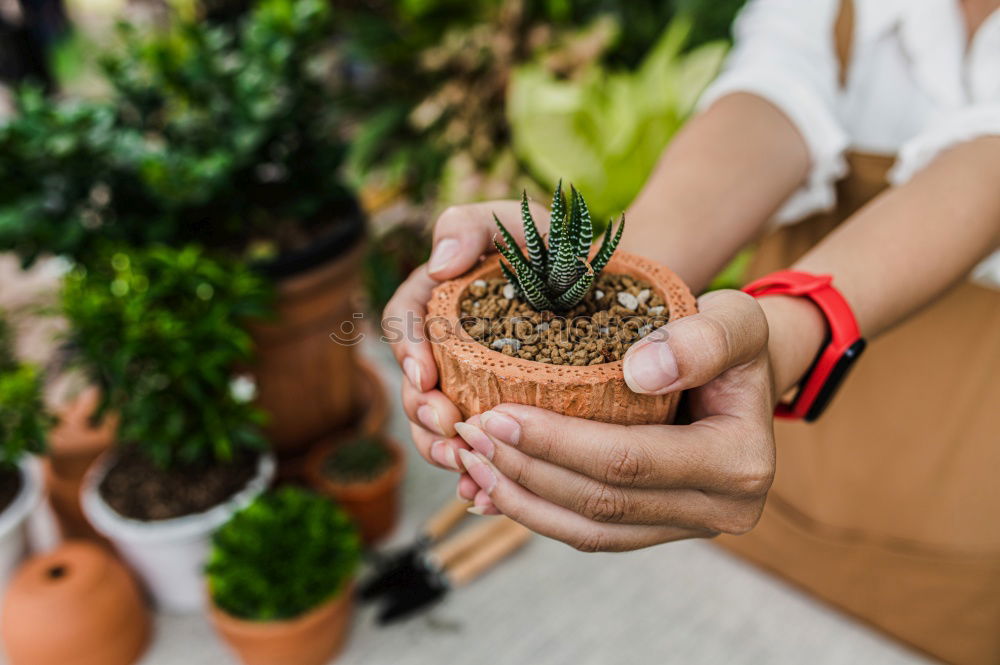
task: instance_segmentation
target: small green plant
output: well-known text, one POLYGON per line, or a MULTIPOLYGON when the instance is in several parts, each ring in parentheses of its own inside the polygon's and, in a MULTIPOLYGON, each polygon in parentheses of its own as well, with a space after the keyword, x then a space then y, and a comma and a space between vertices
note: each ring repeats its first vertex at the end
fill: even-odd
POLYGON ((260 497, 236 515, 215 534, 207 571, 209 591, 216 605, 229 614, 242 619, 265 621, 289 619, 302 615, 333 597, 341 591, 354 574, 360 559, 361 541, 356 529, 345 512, 327 499, 300 488, 286 487, 260 497))
POLYGON ((375 478, 392 465, 392 454, 389 448, 380 440, 374 437, 362 437, 339 444, 326 459, 324 470, 327 476, 334 480, 343 482, 366 481, 375 478))
POLYGON ((35 366, 18 364, 13 354, 11 332, 7 322, 0 311, 0 470, 9 470, 16 466, 26 453, 41 454, 45 449, 45 437, 50 421, 43 403, 41 377, 35 366))
POLYGON ((79 266, 65 277, 61 297, 63 311, 70 324, 68 339, 77 359, 105 395, 103 408, 111 407, 120 414, 119 441, 136 447, 144 456, 162 467, 229 461, 240 449, 257 449, 265 445, 259 429, 263 416, 243 394, 231 388, 235 370, 251 358, 252 341, 244 323, 268 314, 269 293, 258 275, 241 264, 210 260, 196 247, 180 249, 154 247, 143 250, 116 251, 86 267, 79 266))
POLYGON ((552 201, 550 221, 550 231, 547 247, 530 213, 526 192, 522 196, 521 213, 526 240, 527 258, 498 218, 493 215, 503 240, 494 240, 497 249, 509 264, 500 263, 505 276, 518 292, 537 311, 549 310, 564 311, 572 308, 584 298, 618 246, 624 227, 624 215, 615 232, 613 222, 608 224, 600 247, 592 261, 588 260, 594 233, 593 224, 589 210, 583 196, 571 186, 570 203, 568 207, 560 180, 552 201))

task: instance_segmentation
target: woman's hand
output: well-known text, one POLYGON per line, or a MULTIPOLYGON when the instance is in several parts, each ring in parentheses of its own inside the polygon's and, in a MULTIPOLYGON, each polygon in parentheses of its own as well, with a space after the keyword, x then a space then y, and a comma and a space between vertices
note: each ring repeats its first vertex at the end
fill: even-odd
POLYGON ((456 426, 473 451, 458 452, 468 473, 460 479, 459 494, 474 500, 477 513, 502 513, 536 531, 586 551, 627 551, 678 539, 748 531, 758 522, 773 475, 775 460, 772 421, 775 398, 768 353, 768 324, 760 305, 752 297, 731 290, 707 294, 699 300, 700 313, 668 324, 631 348, 624 359, 627 384, 638 393, 661 394, 686 390, 686 414, 691 424, 620 426, 567 417, 533 407, 505 404, 456 426))
MULTIPOLYGON (((443 212, 435 225, 432 255, 428 263, 416 270, 401 286, 385 308, 383 322, 383 332, 405 374, 402 391, 404 408, 411 422, 411 432, 416 448, 425 459, 440 467, 456 471, 461 469, 457 451, 468 447, 456 436, 455 423, 461 420, 460 412, 443 393, 434 389, 438 382, 436 366, 424 329, 426 306, 432 290, 438 283, 461 275, 474 266, 484 254, 494 251, 493 238, 497 230, 493 217, 494 213, 520 242, 524 240, 519 201, 499 201, 452 207, 443 212)), ((542 233, 548 229, 549 212, 543 207, 532 203, 532 214, 542 233)))

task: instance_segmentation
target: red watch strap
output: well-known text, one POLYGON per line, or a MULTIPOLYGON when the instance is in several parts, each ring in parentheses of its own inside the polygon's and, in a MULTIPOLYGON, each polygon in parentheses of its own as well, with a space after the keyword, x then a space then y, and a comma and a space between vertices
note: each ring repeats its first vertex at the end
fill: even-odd
POLYGON ((843 295, 832 284, 832 276, 813 274, 788 270, 770 274, 752 282, 743 288, 745 292, 756 297, 771 295, 782 295, 806 297, 813 301, 822 312, 827 322, 828 330, 827 344, 819 353, 800 384, 798 392, 792 404, 780 403, 774 412, 777 417, 815 420, 822 413, 853 363, 866 347, 854 314, 843 295))

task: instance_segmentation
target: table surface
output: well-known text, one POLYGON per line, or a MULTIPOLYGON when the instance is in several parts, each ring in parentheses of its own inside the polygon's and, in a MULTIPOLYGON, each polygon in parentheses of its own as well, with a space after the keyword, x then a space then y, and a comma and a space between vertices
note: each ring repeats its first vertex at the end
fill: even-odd
MULTIPOLYGON (((428 613, 387 628, 376 627, 372 608, 364 607, 356 615, 350 640, 338 664, 397 665, 451 662, 475 662, 493 665, 642 663, 812 665, 854 664, 885 665, 924 663, 929 661, 703 541, 675 543, 626 554, 584 554, 536 535, 522 551, 468 587, 457 590, 428 613)), ((155 639, 140 665, 219 665, 236 664, 202 616, 157 616, 155 639)), ((403 490, 403 519, 388 545, 406 543, 423 519, 454 496, 455 476, 429 466, 408 448, 408 471, 403 490)), ((392 398, 392 430, 400 441, 408 441, 406 422, 397 402, 400 375, 385 347, 367 342, 362 349, 380 369, 392 398)), ((0 259, 0 303, 34 296, 33 285, 6 256, 0 259)), ((52 276, 36 271, 39 284, 52 283, 52 276)), ((26 349, 43 356, 45 349, 26 349)))

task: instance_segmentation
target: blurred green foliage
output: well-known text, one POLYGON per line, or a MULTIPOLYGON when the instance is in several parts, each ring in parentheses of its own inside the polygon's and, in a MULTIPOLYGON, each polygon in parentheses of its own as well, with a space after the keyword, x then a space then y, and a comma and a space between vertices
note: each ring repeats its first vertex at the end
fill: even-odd
POLYGON ((159 242, 178 246, 192 242, 233 254, 274 254, 280 248, 309 240, 314 228, 329 224, 349 196, 339 176, 345 148, 329 70, 335 65, 327 55, 333 13, 325 0, 261 0, 251 12, 232 26, 216 26, 195 20, 180 20, 161 33, 122 25, 122 46, 102 60, 112 90, 107 100, 61 103, 28 89, 18 97, 18 116, 0 128, 0 249, 15 249, 27 262, 46 251, 80 260, 94 256, 106 242, 141 246, 159 242))
POLYGON ((42 378, 35 366, 18 363, 14 355, 12 331, 2 311, 0 311, 0 470, 10 470, 28 453, 42 454, 46 446, 46 434, 52 418, 47 414, 42 397, 42 378))
POLYGON ((560 80, 535 63, 515 70, 510 86, 507 107, 515 150, 526 166, 544 185, 552 188, 561 177, 586 193, 595 218, 604 221, 625 209, 641 188, 667 144, 692 111, 700 93, 718 71, 727 49, 725 42, 712 42, 685 53, 691 29, 690 22, 677 19, 635 71, 613 71, 595 63, 574 80, 560 80))
POLYGON ((209 591, 215 604, 234 617, 255 621, 280 621, 300 616, 319 606, 341 592, 354 575, 360 560, 361 541, 356 529, 345 512, 325 498, 299 488, 286 487, 260 497, 238 513, 214 535, 207 571, 209 591))
POLYGON ((154 463, 166 467, 228 461, 241 449, 261 449, 265 444, 259 429, 263 419, 260 410, 230 389, 236 369, 251 359, 252 342, 244 322, 267 315, 270 294, 259 276, 240 264, 210 260, 197 248, 172 249, 158 246, 129 252, 116 251, 73 270, 64 279, 60 305, 71 327, 67 337, 77 361, 104 394, 103 408, 112 408, 120 414, 119 441, 132 446, 154 463))
POLYGON ((392 451, 377 437, 360 437, 339 443, 325 460, 324 473, 333 480, 345 483, 370 481, 377 477, 391 466, 393 460, 392 451))

